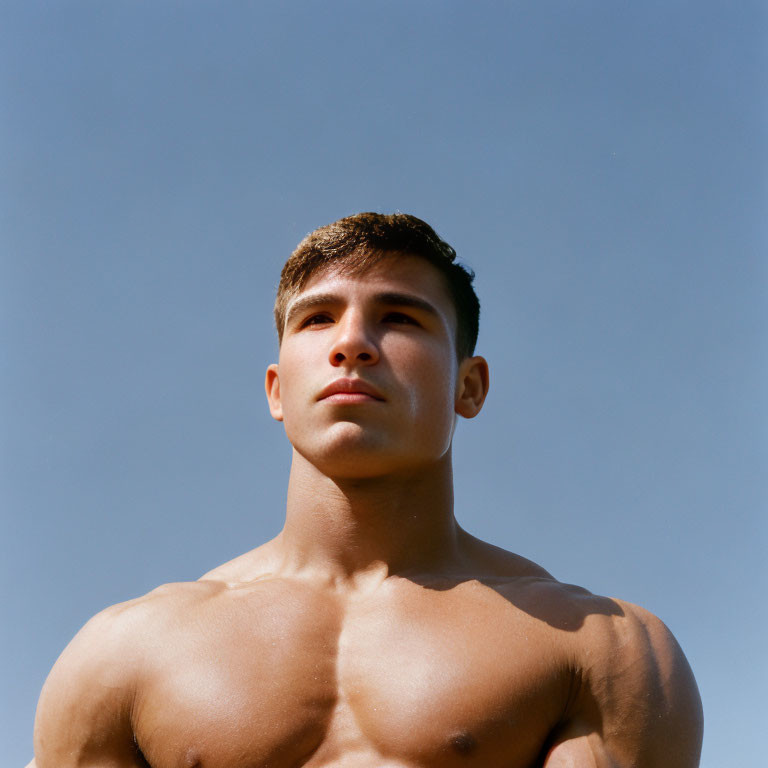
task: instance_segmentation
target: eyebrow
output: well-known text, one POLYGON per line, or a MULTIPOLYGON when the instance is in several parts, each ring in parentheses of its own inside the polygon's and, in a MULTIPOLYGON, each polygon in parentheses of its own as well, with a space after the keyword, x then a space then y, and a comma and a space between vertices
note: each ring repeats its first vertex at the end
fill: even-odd
MULTIPOLYGON (((374 295, 373 300, 376 304, 401 307, 407 307, 422 311, 434 316, 438 316, 439 312, 432 304, 417 296, 410 294, 395 292, 383 292, 374 295)), ((344 300, 340 295, 328 293, 309 295, 298 299, 289 306, 286 319, 286 326, 290 323, 296 315, 301 314, 315 307, 336 304, 343 304, 344 300)))

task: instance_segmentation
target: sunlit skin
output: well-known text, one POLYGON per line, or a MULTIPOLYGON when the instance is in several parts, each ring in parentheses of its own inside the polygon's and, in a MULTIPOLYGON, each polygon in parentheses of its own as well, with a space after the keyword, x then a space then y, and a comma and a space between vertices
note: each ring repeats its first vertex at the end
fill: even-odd
MULTIPOLYGON (((318 273, 289 301, 279 361, 268 368, 265 383, 270 412, 284 427, 293 449, 284 529, 276 538, 190 583, 166 585, 142 598, 107 609, 85 625, 56 664, 41 694, 35 729, 35 768, 460 768, 695 768, 701 744, 701 709, 695 682, 682 652, 664 624, 643 609, 558 582, 536 564, 474 538, 457 524, 453 510, 451 444, 457 419, 479 415, 489 388, 488 364, 482 357, 456 358, 456 315, 441 273, 419 257, 390 255, 364 274, 318 273)), ((503 505, 495 513, 513 517, 503 505)))

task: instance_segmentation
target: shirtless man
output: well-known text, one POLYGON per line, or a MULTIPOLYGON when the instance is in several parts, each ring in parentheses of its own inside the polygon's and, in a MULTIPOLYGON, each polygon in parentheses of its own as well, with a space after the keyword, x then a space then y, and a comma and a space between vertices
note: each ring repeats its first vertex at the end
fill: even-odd
POLYGON ((660 620, 638 607, 559 583, 537 564, 474 538, 457 524, 453 514, 451 444, 457 417, 477 416, 488 391, 487 361, 474 354, 479 306, 467 271, 454 262, 455 252, 422 221, 407 215, 359 214, 315 231, 301 243, 283 269, 275 310, 280 343, 279 362, 266 370, 266 392, 272 417, 283 422, 293 450, 284 529, 274 540, 208 573, 197 582, 165 585, 141 598, 106 609, 85 626, 57 661, 41 693, 35 728, 35 768, 692 768, 698 764, 703 719, 696 685, 682 651, 660 620))

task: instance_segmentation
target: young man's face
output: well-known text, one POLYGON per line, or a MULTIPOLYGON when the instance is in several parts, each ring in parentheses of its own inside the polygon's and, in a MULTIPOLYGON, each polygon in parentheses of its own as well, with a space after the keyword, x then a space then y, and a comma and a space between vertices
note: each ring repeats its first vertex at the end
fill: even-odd
POLYGON ((413 470, 442 459, 449 450, 457 413, 471 417, 480 409, 487 387, 487 371, 483 358, 469 358, 459 364, 456 355, 456 314, 442 275, 431 264, 417 257, 390 255, 361 275, 345 275, 331 271, 317 273, 288 305, 279 363, 268 368, 266 386, 272 415, 285 423, 286 433, 295 450, 330 477, 370 477, 413 470), (472 380, 466 394, 468 375, 472 380))

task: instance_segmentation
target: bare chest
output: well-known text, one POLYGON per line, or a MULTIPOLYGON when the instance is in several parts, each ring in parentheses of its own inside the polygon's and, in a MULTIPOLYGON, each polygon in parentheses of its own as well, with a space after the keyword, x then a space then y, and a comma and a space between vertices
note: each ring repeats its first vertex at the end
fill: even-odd
POLYGON ((341 611, 334 603, 310 594, 236 600, 156 641, 155 662, 140 695, 134 723, 138 741, 152 768, 285 768, 332 766, 339 768, 380 768, 384 766, 474 766, 508 768, 531 766, 565 705, 569 683, 558 660, 561 654, 551 633, 505 602, 440 593, 414 594, 408 599, 372 599, 341 611))

